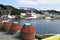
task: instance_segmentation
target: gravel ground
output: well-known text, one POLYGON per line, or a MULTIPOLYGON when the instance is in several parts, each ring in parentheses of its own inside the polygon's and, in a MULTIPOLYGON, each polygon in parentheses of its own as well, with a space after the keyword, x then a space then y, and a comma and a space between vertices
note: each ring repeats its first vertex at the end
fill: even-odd
MULTIPOLYGON (((13 35, 5 34, 5 32, 0 32, 0 40, 21 40, 13 37, 15 36, 13 35)), ((35 39, 33 40, 37 40, 39 39, 35 39)))
POLYGON ((0 32, 0 40, 20 40, 18 39, 13 37, 13 35, 4 34, 6 33, 4 32, 0 32))

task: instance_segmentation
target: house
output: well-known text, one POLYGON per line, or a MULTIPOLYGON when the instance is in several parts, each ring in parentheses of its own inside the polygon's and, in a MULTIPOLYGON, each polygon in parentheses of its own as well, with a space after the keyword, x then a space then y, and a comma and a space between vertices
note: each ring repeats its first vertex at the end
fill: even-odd
POLYGON ((46 11, 45 10, 44 15, 52 17, 54 17, 60 14, 58 13, 52 12, 48 12, 46 11))
POLYGON ((20 16, 26 16, 26 13, 20 13, 20 16))
POLYGON ((37 14, 33 12, 27 12, 26 15, 26 17, 33 17, 33 15, 37 14))
POLYGON ((20 17, 21 15, 21 18, 28 19, 33 19, 37 17, 35 14, 37 13, 32 12, 28 12, 26 13, 21 13, 20 17))

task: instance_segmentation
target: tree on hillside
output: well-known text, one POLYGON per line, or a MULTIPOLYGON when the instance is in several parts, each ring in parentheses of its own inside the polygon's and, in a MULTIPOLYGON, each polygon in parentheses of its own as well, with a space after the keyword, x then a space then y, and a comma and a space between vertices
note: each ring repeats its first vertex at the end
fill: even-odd
POLYGON ((4 5, 0 4, 0 7, 4 9, 6 9, 6 7, 4 5))
POLYGON ((20 15, 20 13, 18 9, 13 9, 11 15, 20 15))
POLYGON ((14 6, 11 6, 7 5, 6 8, 7 6, 8 13, 12 15, 16 15, 19 14, 18 11, 18 9, 13 7, 14 6))
POLYGON ((48 12, 53 13, 60 13, 59 11, 53 10, 47 10, 48 12))
POLYGON ((26 10, 22 9, 19 9, 20 13, 24 13, 22 12, 26 13, 26 10))

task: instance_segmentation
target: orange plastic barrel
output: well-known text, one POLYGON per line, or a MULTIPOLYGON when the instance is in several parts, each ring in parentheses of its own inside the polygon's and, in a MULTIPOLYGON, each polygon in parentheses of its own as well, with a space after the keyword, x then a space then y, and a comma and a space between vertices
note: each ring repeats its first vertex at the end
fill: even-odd
POLYGON ((35 36, 34 34, 34 30, 33 26, 29 23, 25 23, 21 30, 20 35, 20 39, 23 40, 34 40, 35 36))
POLYGON ((12 23, 10 22, 4 22, 3 25, 2 29, 3 31, 7 31, 7 29, 11 27, 12 23))
POLYGON ((16 33, 18 29, 19 31, 21 29, 21 25, 19 23, 15 22, 13 23, 12 24, 10 28, 10 34, 12 35, 16 33))
POLYGON ((0 29, 2 26, 3 22, 0 18, 0 29))

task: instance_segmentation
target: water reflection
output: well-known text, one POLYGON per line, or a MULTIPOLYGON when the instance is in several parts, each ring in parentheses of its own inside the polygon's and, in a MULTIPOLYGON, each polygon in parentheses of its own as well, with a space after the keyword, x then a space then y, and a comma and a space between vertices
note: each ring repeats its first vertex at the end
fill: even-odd
POLYGON ((47 33, 52 34, 60 33, 60 20, 12 20, 13 23, 14 21, 18 22, 23 26, 24 23, 29 23, 33 24, 34 28, 35 28, 35 32, 41 34, 49 34, 47 33))

